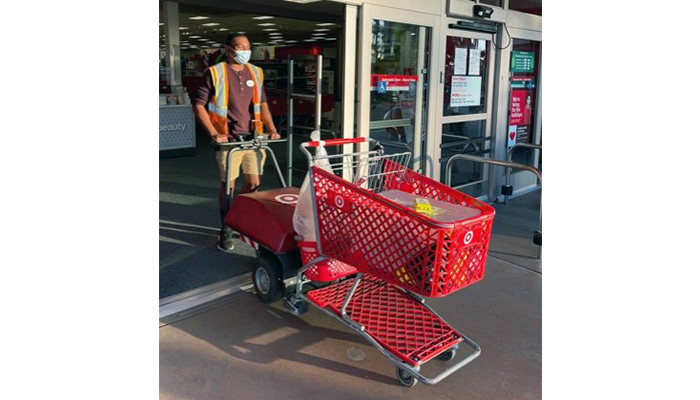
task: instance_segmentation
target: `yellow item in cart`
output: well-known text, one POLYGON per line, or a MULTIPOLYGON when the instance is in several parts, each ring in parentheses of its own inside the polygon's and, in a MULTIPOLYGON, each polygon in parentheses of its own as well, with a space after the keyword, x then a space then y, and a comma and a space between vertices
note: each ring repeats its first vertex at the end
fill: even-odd
POLYGON ((415 198, 414 201, 415 211, 421 213, 428 214, 426 215, 430 215, 434 212, 430 203, 427 199, 419 198, 415 198))
POLYGON ((397 277, 401 283, 410 284, 414 284, 414 282, 411 278, 408 271, 405 267, 401 266, 396 272, 397 277))

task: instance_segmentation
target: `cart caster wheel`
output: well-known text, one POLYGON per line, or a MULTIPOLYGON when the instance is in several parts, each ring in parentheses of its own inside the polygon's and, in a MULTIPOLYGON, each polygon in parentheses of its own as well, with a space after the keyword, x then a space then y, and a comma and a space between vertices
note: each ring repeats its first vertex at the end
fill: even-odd
POLYGON ((297 316, 301 315, 307 312, 309 307, 307 302, 301 299, 296 298, 293 294, 289 296, 284 299, 284 306, 288 311, 297 316))
POLYGON ((451 349, 446 351, 445 351, 437 356, 438 359, 442 361, 449 361, 455 358, 456 354, 456 349, 451 349))
POLYGON ((283 298, 285 289, 282 277, 282 266, 279 262, 276 257, 270 254, 263 254, 255 263, 252 274, 252 278, 256 294, 263 303, 270 304, 283 298))
POLYGON ((398 379, 401 384, 407 387, 412 387, 416 385, 418 381, 416 378, 411 375, 401 367, 397 367, 396 370, 396 374, 398 379))

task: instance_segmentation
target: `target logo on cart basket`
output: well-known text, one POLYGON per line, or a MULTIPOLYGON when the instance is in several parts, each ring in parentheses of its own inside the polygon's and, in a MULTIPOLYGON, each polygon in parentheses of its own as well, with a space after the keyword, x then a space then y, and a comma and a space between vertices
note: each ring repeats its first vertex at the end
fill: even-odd
POLYGON ((473 233, 470 229, 464 236, 463 241, 465 245, 467 245, 472 241, 473 237, 473 233))
POLYGON ((282 194, 275 197, 274 200, 280 203, 290 205, 296 205, 298 201, 299 197, 298 195, 294 194, 282 194))
POLYGON ((333 205, 342 211, 346 213, 352 211, 352 205, 350 200, 346 197, 336 192, 330 192, 329 197, 333 205))

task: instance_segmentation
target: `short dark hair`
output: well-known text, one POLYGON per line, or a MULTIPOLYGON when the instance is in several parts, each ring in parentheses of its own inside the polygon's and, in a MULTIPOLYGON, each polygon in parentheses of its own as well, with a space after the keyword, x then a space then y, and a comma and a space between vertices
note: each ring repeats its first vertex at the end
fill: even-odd
POLYGON ((234 39, 238 37, 243 37, 247 38, 248 37, 244 34, 238 33, 229 33, 223 43, 225 45, 229 45, 229 47, 234 40, 234 39))

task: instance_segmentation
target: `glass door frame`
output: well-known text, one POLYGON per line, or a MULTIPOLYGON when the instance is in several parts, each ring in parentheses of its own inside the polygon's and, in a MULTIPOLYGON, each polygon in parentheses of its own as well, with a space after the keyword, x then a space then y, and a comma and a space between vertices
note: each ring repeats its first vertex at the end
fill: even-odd
MULTIPOLYGON (((440 57, 438 69, 440 77, 437 87, 440 94, 444 93, 445 87, 444 76, 447 47, 447 37, 451 36, 470 39, 485 39, 490 49, 488 53, 487 66, 486 98, 485 100, 486 112, 482 113, 451 116, 443 116, 444 104, 444 96, 440 95, 435 108, 439 115, 432 130, 434 134, 427 142, 427 150, 428 158, 435 160, 435 174, 432 178, 442 182, 440 159, 443 127, 446 124, 475 121, 485 121, 485 138, 496 139, 492 127, 492 123, 494 96, 495 59, 496 52, 492 43, 493 37, 490 33, 445 28, 441 34, 439 51, 440 57)), ((468 184, 472 185, 489 181, 489 168, 482 163, 482 180, 468 184)), ((445 27, 452 23, 456 23, 458 19, 446 18, 445 27)), ((493 143, 484 141, 484 149, 493 149, 493 143)), ((492 186, 489 182, 486 186, 492 186)))
MULTIPOLYGON (((436 103, 438 95, 437 85, 438 75, 438 55, 440 32, 440 16, 428 14, 364 3, 360 9, 357 50, 358 63, 357 86, 357 137, 370 138, 370 97, 372 30, 372 21, 376 19, 431 28, 430 41, 430 55, 428 64, 423 67, 428 69, 426 81, 429 93, 421 101, 427 102, 426 113, 420 117, 427 119, 426 130, 422 136, 422 140, 414 140, 414 162, 411 168, 419 170, 430 177, 433 172, 431 157, 421 157, 424 152, 424 143, 430 135, 431 129, 435 122, 436 116, 436 103)), ((361 148, 364 152, 368 147, 364 143, 361 148)), ((423 124, 415 124, 419 126, 423 124)))

